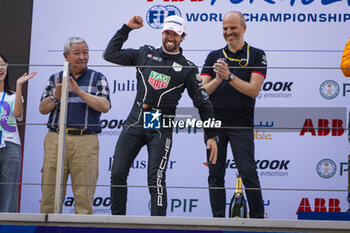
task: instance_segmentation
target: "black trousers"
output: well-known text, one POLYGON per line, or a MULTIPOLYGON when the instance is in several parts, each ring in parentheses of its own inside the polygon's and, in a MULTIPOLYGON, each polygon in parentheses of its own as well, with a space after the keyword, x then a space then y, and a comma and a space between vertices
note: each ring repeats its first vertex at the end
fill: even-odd
MULTIPOLYGON (((216 164, 210 164, 208 161, 209 169, 209 175, 208 179, 209 187, 221 187, 222 189, 209 189, 210 201, 213 217, 225 217, 226 207, 225 177, 226 169, 227 151, 228 141, 230 144, 235 162, 239 173, 242 178, 243 184, 245 188, 260 188, 260 183, 256 168, 256 164, 254 156, 254 145, 253 130, 249 129, 248 130, 238 129, 219 129, 218 132, 219 139, 218 148, 218 158, 216 164)), ((249 214, 250 218, 264 218, 264 208, 261 190, 246 190, 246 196, 249 207, 249 214)), ((209 162, 209 154, 209 150, 206 156, 209 162)), ((232 178, 232 182, 234 183, 236 179, 232 178)))
POLYGON ((122 131, 117 142, 113 159, 111 178, 111 209, 113 215, 126 215, 127 189, 127 179, 130 169, 134 160, 143 146, 147 144, 148 154, 148 161, 147 166, 149 191, 151 196, 151 216, 166 216, 167 200, 167 195, 165 186, 166 172, 167 165, 172 144, 172 130, 166 129, 155 130, 153 129, 144 129, 140 127, 125 127, 122 131), (113 185, 119 185, 114 188, 113 185))

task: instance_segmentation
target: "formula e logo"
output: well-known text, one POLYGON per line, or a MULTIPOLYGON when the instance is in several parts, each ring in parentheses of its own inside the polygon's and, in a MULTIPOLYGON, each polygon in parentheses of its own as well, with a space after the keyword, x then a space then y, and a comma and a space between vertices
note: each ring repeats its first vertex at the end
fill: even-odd
POLYGON ((146 129, 159 129, 160 127, 161 120, 160 118, 161 114, 158 110, 156 111, 144 112, 144 117, 143 128, 146 129))
POLYGON ((334 176, 336 172, 336 165, 334 161, 329 159, 322 159, 317 165, 316 170, 319 176, 326 179, 330 178, 334 176))
POLYGON ((339 86, 335 81, 331 80, 327 80, 323 82, 320 87, 320 93, 323 98, 328 99, 334 99, 339 93, 339 86))
POLYGON ((161 5, 155 5, 149 9, 146 15, 147 22, 152 28, 157 29, 161 29, 163 25, 164 21, 165 18, 169 16, 174 15, 182 16, 180 11, 176 6, 170 5, 163 6, 161 5))

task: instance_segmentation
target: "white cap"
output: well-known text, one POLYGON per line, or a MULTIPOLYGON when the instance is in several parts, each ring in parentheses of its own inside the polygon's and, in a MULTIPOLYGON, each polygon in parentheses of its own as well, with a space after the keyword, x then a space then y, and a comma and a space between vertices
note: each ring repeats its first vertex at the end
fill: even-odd
POLYGON ((172 15, 165 18, 162 31, 163 32, 167 30, 169 30, 173 31, 179 35, 181 36, 184 33, 185 29, 185 20, 181 17, 176 15, 172 15))

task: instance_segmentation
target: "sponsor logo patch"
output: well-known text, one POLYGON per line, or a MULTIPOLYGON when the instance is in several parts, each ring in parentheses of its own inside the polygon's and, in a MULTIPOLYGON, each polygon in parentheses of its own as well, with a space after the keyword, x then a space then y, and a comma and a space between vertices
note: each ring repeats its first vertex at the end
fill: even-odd
POLYGON ((168 85, 170 81, 171 77, 154 71, 152 71, 148 79, 148 81, 154 89, 159 90, 157 89, 162 89, 167 88, 168 85))

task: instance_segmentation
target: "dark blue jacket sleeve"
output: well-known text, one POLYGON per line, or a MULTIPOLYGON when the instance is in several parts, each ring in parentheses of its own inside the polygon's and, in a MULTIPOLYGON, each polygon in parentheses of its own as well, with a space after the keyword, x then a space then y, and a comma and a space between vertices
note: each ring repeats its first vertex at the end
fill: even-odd
MULTIPOLYGON (((196 76, 198 75, 199 77, 198 69, 196 68, 189 73, 189 75, 186 80, 186 85, 188 93, 192 100, 195 107, 198 109, 201 120, 204 121, 210 119, 214 120, 215 118, 213 107, 209 99, 209 97, 202 85, 198 80, 196 76)), ((216 132, 214 128, 204 128, 204 130, 208 138, 214 138, 216 135, 217 137, 216 132)))
POLYGON ((124 24, 121 29, 117 31, 108 44, 103 54, 103 58, 107 61, 111 62, 112 63, 123 65, 136 65, 136 62, 138 58, 138 50, 134 49, 122 49, 122 47, 124 43, 128 38, 129 34, 130 33, 132 29, 130 28, 125 24, 124 24))

